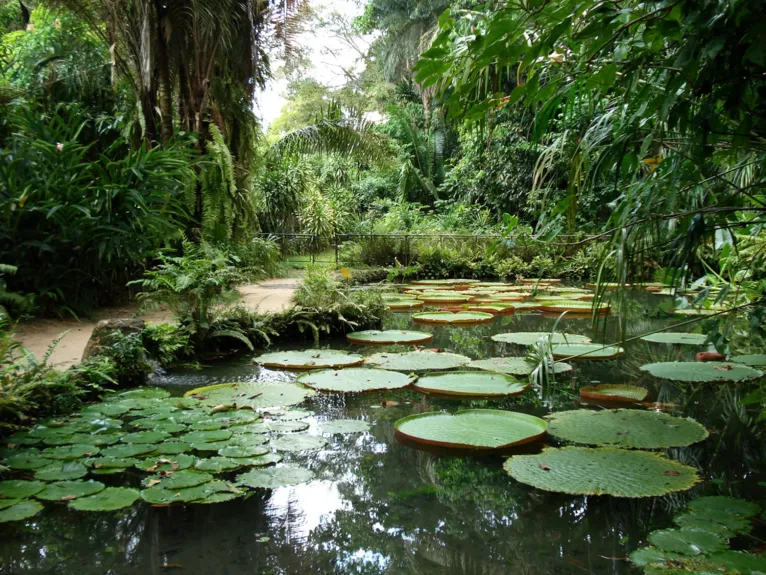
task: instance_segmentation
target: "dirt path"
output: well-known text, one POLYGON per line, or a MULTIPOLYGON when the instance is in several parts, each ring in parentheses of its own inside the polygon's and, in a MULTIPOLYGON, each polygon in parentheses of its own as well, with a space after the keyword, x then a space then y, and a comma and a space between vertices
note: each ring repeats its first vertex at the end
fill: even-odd
MULTIPOLYGON (((39 358, 43 357, 49 347, 62 333, 67 332, 55 348, 49 360, 49 364, 58 369, 65 369, 79 362, 85 347, 95 326, 100 320, 126 318, 138 315, 148 322, 155 323, 172 320, 169 312, 161 310, 138 314, 138 306, 133 303, 124 306, 98 309, 93 318, 80 320, 70 319, 37 319, 17 325, 16 339, 39 358)), ((289 306, 290 300, 300 280, 296 278, 267 279, 253 284, 244 285, 239 288, 242 303, 246 308, 263 312, 278 312, 289 306)))

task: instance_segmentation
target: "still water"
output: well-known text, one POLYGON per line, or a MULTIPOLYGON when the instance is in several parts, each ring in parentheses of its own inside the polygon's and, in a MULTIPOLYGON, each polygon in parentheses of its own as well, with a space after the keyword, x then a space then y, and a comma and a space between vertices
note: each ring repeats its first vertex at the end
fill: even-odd
MULTIPOLYGON (((176 573, 214 575, 320 574, 449 574, 482 575, 507 574, 640 574, 625 558, 642 544, 649 530, 669 526, 673 511, 700 494, 729 494, 758 499, 765 455, 754 413, 738 405, 748 386, 677 384, 653 380, 637 369, 648 362, 689 359, 699 350, 638 341, 627 343, 625 356, 618 361, 579 363, 572 377, 560 378, 551 389, 530 391, 506 401, 459 401, 428 398, 410 390, 349 396, 318 394, 299 407, 316 412, 311 425, 330 419, 360 418, 372 424, 368 433, 330 436, 327 447, 312 453, 285 453, 285 460, 313 470, 315 479, 300 486, 255 491, 251 497, 222 504, 156 508, 141 502, 126 510, 112 513, 80 513, 52 506, 29 521, 0 526, 1 574, 147 574, 176 573), (516 410, 542 416, 552 411, 582 407, 575 387, 593 382, 642 384, 650 389, 648 400, 672 405, 670 413, 694 417, 712 432, 706 442, 687 448, 670 450, 669 456, 701 469, 702 482, 689 492, 648 499, 573 496, 538 491, 514 481, 501 470, 502 459, 459 457, 423 452, 401 444, 395 440, 393 423, 404 415, 442 409, 454 411, 462 407, 486 407, 516 410)), ((393 314, 385 320, 384 328, 433 331, 433 347, 478 358, 523 354, 525 349, 491 341, 493 333, 550 330, 557 319, 533 312, 495 318, 491 324, 468 327, 417 326, 407 314, 393 314)), ((154 381, 178 395, 191 388, 214 383, 255 380, 291 381, 296 374, 259 368, 246 356, 195 371, 175 372, 154 381)), ((671 299, 640 293, 629 298, 629 337, 684 321, 661 312, 671 299)), ((614 342, 616 319, 594 329, 589 318, 566 317, 559 323, 561 331, 590 335, 595 342, 614 342)), ((353 346, 343 341, 324 341, 320 347, 372 353, 407 349, 353 346)), ((115 478, 116 483, 131 484, 131 478, 115 478)))

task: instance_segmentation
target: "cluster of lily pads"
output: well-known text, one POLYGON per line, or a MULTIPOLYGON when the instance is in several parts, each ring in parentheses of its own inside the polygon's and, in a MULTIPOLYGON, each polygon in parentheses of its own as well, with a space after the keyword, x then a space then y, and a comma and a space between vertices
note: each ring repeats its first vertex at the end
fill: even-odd
POLYGON ((638 549, 631 554, 630 559, 636 565, 644 569, 645 575, 670 575, 680 573, 722 573, 753 574, 766 572, 766 560, 763 556, 741 551, 729 550, 730 539, 750 532, 752 528, 751 519, 759 512, 759 506, 753 502, 722 496, 710 496, 691 501, 686 510, 675 515, 673 519, 676 527, 651 532, 647 538, 651 546, 638 549))

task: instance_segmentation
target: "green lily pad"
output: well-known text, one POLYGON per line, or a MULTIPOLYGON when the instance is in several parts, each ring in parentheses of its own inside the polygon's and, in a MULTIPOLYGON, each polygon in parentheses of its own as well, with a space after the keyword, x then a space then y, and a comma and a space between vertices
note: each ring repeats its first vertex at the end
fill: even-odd
POLYGON ((382 369, 407 372, 432 371, 443 371, 457 368, 465 365, 471 361, 467 356, 450 353, 439 353, 424 351, 415 351, 402 353, 380 353, 371 355, 366 359, 366 363, 382 369))
POLYGON ((157 446, 156 453, 162 455, 173 455, 187 452, 192 450, 192 447, 188 443, 180 441, 169 441, 161 444, 157 446))
POLYGON ((198 461, 196 457, 186 454, 179 454, 170 456, 154 456, 140 461, 135 464, 135 467, 142 471, 149 472, 166 472, 187 469, 194 465, 198 461))
POLYGON ((39 481, 12 480, 0 481, 0 498, 17 499, 25 499, 35 495, 41 491, 46 487, 45 484, 39 481))
POLYGON ((129 458, 152 453, 156 450, 158 446, 146 444, 124 444, 120 445, 116 445, 105 448, 100 452, 103 457, 122 458, 129 458))
POLYGON ((586 386, 580 389, 580 394, 583 399, 599 402, 616 403, 635 403, 643 401, 646 397, 648 393, 647 389, 639 386, 615 384, 602 384, 594 386, 586 386))
POLYGON ((89 444, 91 436, 83 433, 77 433, 72 435, 56 435, 44 438, 43 443, 47 446, 69 445, 77 443, 84 444, 89 444))
POLYGON ((208 420, 206 421, 202 421, 196 422, 190 426, 190 429, 194 431, 208 431, 219 430, 229 426, 226 423, 218 420, 208 420))
POLYGON ((706 342, 707 336, 703 334, 664 332, 650 334, 640 338, 641 340, 658 343, 681 345, 692 345, 701 346, 706 342))
POLYGON ((51 460, 43 457, 37 450, 25 450, 24 452, 14 455, 3 460, 3 465, 15 470, 35 470, 51 465, 51 460))
POLYGON ((568 314, 591 314, 594 310, 598 313, 605 313, 609 311, 611 306, 608 304, 596 304, 586 301, 566 301, 547 302, 541 302, 541 309, 546 312, 559 313, 568 312, 568 314))
POLYGON ((660 496, 671 492, 687 490, 695 485, 699 480, 696 469, 686 466, 655 453, 614 448, 565 447, 544 449, 542 453, 535 455, 516 455, 505 461, 504 468, 508 474, 518 481, 542 490, 579 495, 609 495, 632 498, 660 496))
POLYGON ((34 478, 43 481, 59 481, 77 479, 85 476, 88 472, 87 467, 78 461, 65 461, 61 462, 57 462, 42 468, 36 471, 34 478))
MULTIPOLYGON (((766 557, 759 555, 737 551, 721 551, 700 559, 710 564, 717 565, 718 569, 712 569, 706 566, 705 567, 708 571, 718 573, 737 573, 743 575, 759 575, 766 572, 766 557)), ((694 568, 693 562, 690 566, 694 568)))
POLYGON ((741 355, 732 357, 731 360, 733 362, 742 364, 757 368, 766 368, 766 354, 750 354, 748 355, 741 355))
POLYGON ((285 465, 280 467, 254 469, 237 476, 237 483, 253 488, 276 488, 304 483, 312 480, 314 476, 312 471, 297 466, 285 465))
POLYGON ((271 452, 261 456, 240 458, 235 459, 244 467, 257 467, 270 465, 281 462, 283 459, 282 455, 271 452))
POLYGON ((134 489, 119 487, 109 487, 98 493, 90 496, 76 499, 69 503, 70 508, 80 511, 111 511, 120 509, 131 506, 139 499, 140 495, 138 491, 134 489))
POLYGON ((693 511, 677 514, 674 518, 674 522, 681 527, 697 528, 724 535, 731 536, 736 533, 748 533, 751 529, 751 523, 744 517, 719 510, 706 510, 704 511, 693 511))
POLYGON ((6 443, 13 446, 18 445, 35 445, 41 442, 42 438, 33 436, 28 431, 24 431, 20 432, 17 432, 13 434, 6 439, 6 443))
POLYGON ((649 373, 655 377, 668 380, 688 382, 739 382, 763 377, 763 372, 742 364, 725 362, 660 362, 641 366, 640 369, 649 373))
POLYGON ((4 499, 0 498, 0 510, 6 509, 23 501, 25 500, 21 499, 4 499))
POLYGON ((392 311, 415 309, 424 307, 424 302, 416 300, 406 300, 403 299, 399 300, 389 300, 385 302, 387 310, 392 311))
POLYGON ((489 449, 499 449, 531 442, 540 438, 545 432, 547 425, 544 420, 527 414, 498 410, 480 409, 460 410, 454 415, 444 412, 435 412, 411 415, 399 420, 395 424, 395 428, 398 433, 410 440, 427 444, 447 447, 489 449))
POLYGON ((91 480, 87 481, 75 480, 73 481, 62 481, 49 484, 45 489, 35 495, 39 499, 53 501, 65 501, 95 494, 101 491, 105 488, 105 484, 91 480))
POLYGON ((232 431, 226 430, 196 431, 187 433, 178 438, 184 442, 192 444, 197 443, 207 443, 227 440, 232 437, 232 431))
MULTIPOLYGON (((475 360, 469 363, 466 367, 478 369, 511 375, 524 376, 531 374, 535 368, 536 364, 523 357, 496 357, 480 360, 475 360)), ((563 362, 554 362, 554 373, 559 374, 568 372, 572 370, 572 366, 563 362)))
POLYGON ((170 397, 170 393, 164 389, 156 387, 146 387, 144 388, 136 388, 122 392, 109 399, 113 400, 134 399, 164 399, 170 397))
POLYGON ((281 420, 294 420, 305 419, 315 415, 314 411, 295 409, 272 409, 265 412, 266 415, 278 418, 281 420))
POLYGON ((117 473, 123 471, 139 462, 137 459, 129 457, 102 457, 104 456, 87 460, 87 464, 91 467, 92 471, 98 474, 104 474, 113 472, 117 473))
POLYGON ((541 332, 516 332, 514 333, 506 333, 493 335, 491 339, 498 342, 527 346, 531 346, 538 342, 541 337, 549 337, 552 344, 587 344, 591 342, 590 338, 577 334, 541 332))
POLYGON ((149 444, 160 443, 170 437, 170 434, 158 431, 143 431, 139 432, 129 433, 122 436, 121 440, 123 443, 134 444, 149 444))
POLYGON ((710 496, 698 498, 689 503, 688 508, 693 511, 697 512, 710 511, 720 511, 744 517, 751 517, 756 515, 759 511, 759 507, 756 503, 735 498, 723 496, 710 496))
POLYGON ((683 556, 675 553, 669 553, 653 547, 639 548, 630 555, 630 559, 636 566, 643 567, 650 564, 661 563, 668 560, 673 561, 680 559, 683 559, 683 556))
POLYGON ((280 451, 297 452, 315 451, 327 445, 328 441, 324 437, 309 435, 287 435, 271 440, 270 446, 280 451))
POLYGON ((92 405, 82 410, 81 414, 99 414, 108 417, 118 417, 128 412, 130 407, 119 403, 111 403, 103 402, 98 404, 92 405))
POLYGON ((219 405, 231 405, 240 408, 261 409, 275 407, 280 407, 297 404, 314 395, 314 391, 303 386, 284 382, 280 383, 270 382, 243 382, 221 384, 200 388, 187 392, 186 396, 197 396, 204 399, 199 400, 205 405, 212 407, 219 405))
POLYGON ((694 420, 676 417, 660 412, 628 409, 616 410, 578 410, 558 412, 548 417, 548 433, 560 440, 592 445, 647 449, 654 449, 687 446, 708 438, 708 431, 694 420))
POLYGON ((359 368, 350 368, 341 370, 327 370, 317 371, 301 375, 297 378, 297 382, 317 390, 348 393, 381 390, 398 389, 406 387, 414 381, 413 377, 399 373, 381 369, 359 368))
POLYGON ((352 343, 361 344, 383 345, 390 344, 417 344, 429 342, 433 339, 433 334, 425 332, 412 331, 392 330, 381 331, 375 330, 367 330, 347 334, 346 339, 352 343))
POLYGON ((338 420, 328 421, 319 425, 319 432, 326 434, 339 434, 360 433, 368 431, 370 428, 370 424, 365 421, 349 419, 340 419, 338 420))
POLYGON ((624 352, 623 348, 614 346, 605 346, 601 344, 560 344, 552 346, 551 352, 555 360, 564 359, 583 361, 584 360, 607 360, 615 358, 623 354, 624 352))
POLYGON ((175 503, 206 503, 226 501, 244 494, 241 490, 226 482, 218 480, 213 480, 199 485, 180 489, 169 489, 157 485, 141 491, 141 498, 152 504, 165 505, 175 503), (221 497, 227 494, 232 496, 221 497))
POLYGON ((43 506, 40 502, 25 500, 20 500, 19 502, 0 511, 0 523, 23 520, 33 516, 42 511, 43 506))
POLYGON ((728 545, 727 539, 716 534, 703 530, 686 527, 678 529, 667 529, 654 531, 649 534, 648 541, 656 547, 664 551, 685 555, 693 555, 708 554, 727 549, 728 545))
POLYGON ((457 396, 506 397, 522 394, 529 385, 520 382, 511 376, 499 373, 475 371, 456 371, 452 372, 439 372, 422 376, 417 381, 414 386, 417 391, 448 396, 457 396))
POLYGON ((98 454, 100 450, 99 448, 93 445, 66 445, 68 446, 63 446, 48 448, 43 451, 42 456, 51 459, 67 460, 78 459, 86 457, 91 457, 98 454))
POLYGON ((319 369, 349 367, 360 365, 364 359, 361 355, 332 350, 303 350, 299 351, 286 351, 263 354, 255 359, 256 363, 268 367, 298 370, 309 369, 319 369))
POLYGON ((439 293, 428 293, 418 296, 418 299, 423 302, 429 304, 465 303, 471 299, 471 295, 463 295, 454 291, 453 293, 447 293, 443 294, 439 293))
POLYGON ((417 323, 432 324, 446 324, 450 325, 471 324, 491 322, 494 317, 492 313, 478 312, 469 312, 435 312, 417 313, 412 315, 412 320, 417 323))
POLYGON ((249 430, 241 430, 244 432, 233 435, 229 442, 230 446, 256 446, 268 443, 269 438, 262 433, 252 432, 249 430), (249 431, 246 434, 245 431, 249 431))
POLYGON ((189 469, 175 472, 171 474, 160 477, 151 476, 143 480, 142 484, 147 485, 153 481, 160 480, 159 486, 166 489, 181 489, 196 486, 211 481, 214 477, 208 473, 189 469))
POLYGON ((195 469, 212 473, 220 473, 235 470, 242 466, 240 460, 217 456, 207 458, 198 460, 195 465, 195 469))
POLYGON ((224 440, 226 441, 210 442, 206 442, 192 443, 191 445, 194 450, 202 452, 217 452, 223 448, 236 444, 231 440, 224 440))
POLYGON ((264 420, 253 426, 253 427, 257 428, 257 431, 263 433, 293 433, 303 431, 309 428, 309 423, 304 421, 296 420, 291 421, 269 420, 264 420))
POLYGON ((241 458, 248 458, 257 457, 269 453, 268 448, 256 445, 234 445, 221 449, 218 453, 220 456, 234 459, 241 458))

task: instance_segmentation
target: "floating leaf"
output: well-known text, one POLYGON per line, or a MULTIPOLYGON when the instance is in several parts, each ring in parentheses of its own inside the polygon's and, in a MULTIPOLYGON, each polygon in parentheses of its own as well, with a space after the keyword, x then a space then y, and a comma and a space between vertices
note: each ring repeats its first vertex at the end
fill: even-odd
POLYGON ((649 547, 645 548, 641 548, 631 553, 630 558, 631 561, 638 566, 642 567, 650 564, 663 562, 668 560, 672 561, 682 559, 684 556, 674 553, 669 553, 653 547, 649 547))
POLYGON ((648 389, 638 386, 614 384, 602 384, 594 386, 586 386, 580 389, 580 394, 583 399, 599 402, 613 403, 617 402, 632 403, 643 401, 648 393, 648 389))
POLYGON ((492 321, 494 317, 492 314, 481 312, 427 312, 425 313, 417 313, 412 315, 412 320, 417 323, 432 324, 445 324, 454 325, 483 323, 492 321))
POLYGON ((319 432, 327 434, 336 434, 359 433, 368 431, 370 429, 370 425, 366 421, 347 419, 340 419, 338 420, 328 421, 319 425, 319 432))
POLYGON ((204 443, 223 441, 232 437, 232 431, 228 430, 220 430, 200 431, 190 432, 185 434, 180 437, 182 441, 190 444, 197 443, 204 443))
POLYGON ((641 370, 645 371, 658 378, 677 381, 690 382, 739 382, 758 378, 763 376, 763 372, 742 364, 725 362, 660 362, 641 366, 641 370))
POLYGON ((506 333, 493 335, 491 339, 498 342, 529 346, 533 345, 539 341, 542 337, 550 337, 551 344, 562 344, 566 343, 575 344, 587 344, 591 342, 590 338, 582 335, 563 333, 537 332, 517 332, 513 333, 506 333))
POLYGON ((466 448, 499 449, 531 442, 541 437, 545 432, 547 425, 544 420, 527 414, 499 410, 476 409, 458 411, 455 415, 444 412, 435 412, 411 415, 395 422, 395 428, 399 434, 411 440, 423 443, 447 447, 466 448))
POLYGON ((95 494, 101 491, 105 488, 105 484, 95 481, 90 480, 88 481, 62 481, 49 484, 45 489, 35 495, 39 499, 53 501, 65 501, 95 494))
POLYGON ((160 483, 157 485, 167 489, 181 489, 202 484, 212 480, 214 476, 204 472, 187 469, 160 477, 151 477, 144 479, 143 484, 146 485, 151 481, 159 479, 160 483))
POLYGON ((169 433, 157 431, 143 431, 141 432, 129 433, 122 436, 121 440, 123 443, 134 444, 149 444, 160 443, 170 437, 169 433))
POLYGON ((297 420, 293 421, 265 420, 253 426, 258 432, 265 433, 291 433, 303 431, 309 428, 309 423, 304 421, 297 420))
POLYGON ((319 436, 305 435, 287 435, 274 439, 269 443, 272 447, 280 451, 296 452, 313 451, 320 449, 327 444, 327 439, 319 436))
POLYGON ((504 465, 505 470, 516 480, 542 490, 581 495, 609 495, 634 498, 660 496, 672 492, 686 490, 698 483, 697 470, 668 459, 658 454, 641 451, 606 448, 565 447, 561 448, 548 448, 538 455, 520 455, 509 458, 504 465))
POLYGON ((744 517, 752 517, 758 513, 760 507, 756 503, 735 498, 723 496, 710 496, 698 498, 689 503, 688 508, 693 511, 699 512, 708 511, 724 511, 727 513, 737 515, 744 517))
POLYGON ((387 310, 393 311, 406 310, 420 308, 424 307, 424 302, 415 300, 390 300, 386 302, 387 310))
POLYGON ((282 420, 293 420, 304 419, 315 415, 314 411, 295 409, 274 409, 264 412, 269 416, 278 418, 282 420))
POLYGON ((727 539, 716 534, 708 531, 687 527, 683 527, 679 529, 667 529, 654 531, 649 534, 648 541, 653 545, 663 551, 685 555, 693 555, 708 554, 727 549, 728 545, 727 539))
POLYGON ((554 359, 585 360, 606 360, 616 358, 624 353, 623 348, 614 346, 606 346, 599 344, 559 344, 552 346, 552 354, 554 359))
POLYGON ((43 490, 47 486, 39 481, 12 480, 0 481, 0 498, 17 499, 25 499, 33 496, 43 490))
POLYGON ((704 440, 708 435, 707 429, 692 419, 679 418, 660 412, 631 409, 593 411, 589 410, 578 410, 559 412, 549 416, 548 433, 559 439, 584 444, 645 449, 654 449, 685 446, 704 440))
MULTIPOLYGON (((535 363, 523 357, 497 357, 480 360, 475 360, 469 363, 466 367, 513 375, 523 376, 531 374, 536 367, 535 363)), ((554 362, 554 373, 559 374, 568 372, 572 370, 572 366, 563 362, 554 362)))
POLYGON ((122 392, 111 398, 111 400, 136 399, 162 399, 170 397, 170 393, 164 389, 156 387, 148 388, 137 388, 122 392))
POLYGON ((100 452, 103 457, 120 458, 129 458, 149 454, 155 451, 159 446, 143 444, 126 444, 122 445, 116 445, 105 448, 100 452))
POLYGON ((24 452, 14 455, 3 460, 3 465, 15 470, 35 470, 51 465, 51 460, 43 457, 37 450, 28 450, 24 452))
POLYGON ((223 457, 234 458, 248 458, 260 456, 269 453, 268 448, 255 445, 247 445, 243 446, 239 445, 226 447, 219 451, 218 454, 223 457))
POLYGON ((0 523, 22 520, 33 516, 42 511, 43 507, 41 503, 35 501, 21 500, 19 502, 0 511, 0 523))
POLYGON ((139 499, 140 495, 138 491, 134 489, 119 487, 109 487, 94 495, 77 499, 69 503, 70 508, 81 511, 111 511, 121 509, 132 505, 139 499))
POLYGON ((243 465, 239 460, 218 456, 203 459, 198 460, 195 465, 195 469, 212 473, 220 473, 237 469, 243 465))
POLYGON ((275 453, 268 453, 261 456, 240 458, 235 459, 237 462, 246 467, 256 467, 265 466, 281 462, 283 458, 282 455, 275 453))
POLYGON ((253 488, 275 488, 299 484, 307 482, 314 478, 314 474, 310 470, 290 465, 285 465, 280 467, 259 469, 255 469, 242 474, 237 477, 237 483, 253 488))
POLYGON ((139 462, 136 459, 127 457, 122 458, 118 457, 100 457, 92 459, 86 460, 86 464, 89 465, 94 472, 105 472, 108 470, 118 470, 119 473, 139 462))
POLYGON ((442 371, 457 368, 465 365, 471 361, 469 357, 451 353, 439 353, 424 351, 415 351, 402 353, 380 353, 371 355, 367 358, 366 363, 384 369, 407 372, 429 371, 434 370, 442 371))
POLYGON ((418 379, 414 386, 418 391, 448 396, 506 397, 520 394, 527 389, 528 385, 520 382, 511 376, 505 374, 473 371, 456 371, 452 372, 435 373, 422 376, 418 379))
POLYGON ((363 362, 363 356, 334 350, 302 350, 300 351, 290 351, 276 352, 264 354, 256 358, 255 362, 266 367, 289 369, 297 370, 348 367, 359 365, 363 362))
POLYGON ((68 460, 89 457, 96 455, 100 452, 99 448, 93 445, 66 445, 68 446, 53 447, 44 450, 42 454, 44 458, 53 459, 68 460))
POLYGON ((163 455, 155 456, 140 461, 135 464, 135 467, 142 471, 154 473, 161 472, 177 471, 189 468, 195 464, 196 458, 190 455, 184 454, 176 455, 163 455))
POLYGON ((726 535, 736 533, 748 533, 751 529, 751 524, 746 518, 719 510, 699 510, 679 514, 674 517, 674 522, 681 527, 700 528, 712 532, 726 535))
POLYGON ((419 295, 418 299, 423 302, 429 304, 463 303, 467 302, 471 299, 471 295, 465 295, 455 292, 456 293, 435 294, 437 293, 419 295))
POLYGON ((259 382, 242 382, 221 384, 194 389, 186 393, 187 396, 196 396, 205 397, 200 402, 211 407, 223 404, 235 405, 240 408, 260 409, 274 407, 280 407, 297 404, 314 395, 314 391, 305 387, 291 383, 259 382))
POLYGON ((330 370, 325 370, 304 374, 298 377, 297 381, 302 384, 321 391, 344 392, 360 392, 378 390, 400 389, 411 384, 415 378, 399 373, 381 369, 359 368, 350 368, 338 371, 330 370))
POLYGON ((598 313, 605 313, 609 312, 611 306, 608 304, 599 304, 595 305, 590 302, 571 301, 567 302, 542 302, 541 309, 546 312, 559 313, 567 312, 570 314, 588 314, 593 312, 594 310, 598 313))
POLYGON ((741 355, 732 357, 731 360, 732 362, 739 363, 753 367, 760 368, 766 367, 766 354, 752 354, 748 355, 741 355))
POLYGON ((168 441, 170 442, 165 442, 157 446, 156 453, 162 455, 173 455, 187 452, 192 450, 191 446, 188 443, 180 441, 168 441))
POLYGON ((376 330, 367 330, 347 334, 346 338, 352 343, 381 345, 388 344, 417 344, 429 342, 433 339, 433 334, 425 332, 393 330, 380 331, 376 330))
POLYGON ((58 481, 78 479, 84 476, 88 473, 87 467, 78 461, 64 461, 62 462, 57 462, 36 471, 35 478, 44 481, 58 481))
POLYGON ((704 344, 708 336, 701 334, 665 332, 664 332, 650 334, 642 337, 639 339, 646 341, 658 343, 682 345, 693 345, 700 346, 704 344))

